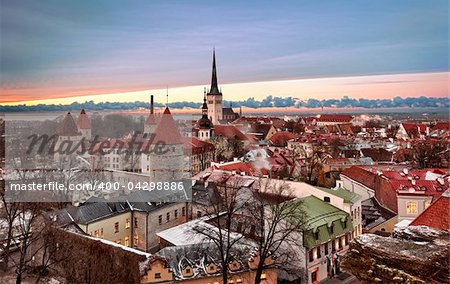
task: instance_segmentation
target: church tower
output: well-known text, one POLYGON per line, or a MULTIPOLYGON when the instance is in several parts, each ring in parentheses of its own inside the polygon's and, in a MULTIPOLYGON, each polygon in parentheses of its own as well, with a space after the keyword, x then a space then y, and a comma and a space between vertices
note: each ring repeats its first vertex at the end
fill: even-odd
POLYGON ((209 118, 208 117, 208 107, 206 101, 206 90, 205 90, 203 106, 202 107, 202 118, 197 122, 199 130, 198 134, 198 138, 203 141, 208 140, 213 138, 213 133, 214 131, 213 124, 209 118))
POLYGON ((222 94, 219 90, 217 80, 216 62, 215 57, 215 50, 213 50, 213 57, 212 72, 211 87, 207 95, 207 99, 208 115, 213 124, 217 125, 223 119, 222 94))

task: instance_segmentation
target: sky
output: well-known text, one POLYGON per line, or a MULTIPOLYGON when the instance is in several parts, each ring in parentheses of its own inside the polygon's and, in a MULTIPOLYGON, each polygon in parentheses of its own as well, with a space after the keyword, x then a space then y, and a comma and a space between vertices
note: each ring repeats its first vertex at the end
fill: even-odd
POLYGON ((170 101, 201 101, 203 89, 210 81, 212 48, 216 48, 219 82, 227 100, 241 100, 250 96, 262 98, 268 95, 308 98, 339 98, 345 95, 370 98, 388 98, 396 96, 448 96, 449 56, 449 2, 444 0, 428 1, 401 0, 397 1, 265 1, 129 1, 98 0, 84 1, 24 1, 0 0, 0 32, 1 104, 67 103, 92 99, 96 101, 134 101, 148 97, 150 91, 158 94, 157 100, 164 101, 166 85, 170 88, 170 101))

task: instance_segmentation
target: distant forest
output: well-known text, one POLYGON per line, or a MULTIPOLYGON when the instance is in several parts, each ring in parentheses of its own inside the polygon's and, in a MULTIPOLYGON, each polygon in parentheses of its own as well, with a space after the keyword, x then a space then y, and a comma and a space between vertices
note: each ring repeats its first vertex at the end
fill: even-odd
MULTIPOLYGON (((439 98, 431 97, 410 97, 406 98, 396 97, 392 99, 367 99, 363 98, 355 99, 345 96, 341 99, 326 99, 322 100, 314 99, 303 100, 291 97, 280 97, 268 96, 264 99, 259 101, 252 97, 246 100, 240 101, 224 101, 224 107, 232 106, 237 107, 243 106, 251 108, 272 107, 278 108, 287 107, 308 108, 333 107, 337 108, 358 107, 374 109, 375 108, 386 108, 409 107, 417 108, 422 107, 450 107, 450 97, 444 97, 439 98)), ((42 104, 30 106, 25 105, 7 106, 0 105, 0 112, 48 111, 61 111, 78 110, 83 108, 89 110, 128 110, 148 108, 150 103, 141 101, 124 103, 120 102, 105 102, 95 103, 92 101, 87 101, 82 103, 76 102, 67 105, 55 104, 42 104)), ((170 108, 180 109, 183 108, 200 108, 201 102, 184 102, 174 102, 168 104, 170 108)), ((155 106, 160 107, 165 106, 156 102, 155 106)))

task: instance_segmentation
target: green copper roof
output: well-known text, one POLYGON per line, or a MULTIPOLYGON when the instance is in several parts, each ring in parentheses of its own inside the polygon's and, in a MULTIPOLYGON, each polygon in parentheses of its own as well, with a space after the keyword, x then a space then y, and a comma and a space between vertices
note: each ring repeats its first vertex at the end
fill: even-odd
POLYGON ((351 203, 353 204, 358 201, 361 197, 359 194, 352 192, 349 191, 343 188, 332 189, 321 187, 315 187, 318 188, 318 189, 328 193, 339 197, 343 199, 345 203, 351 203))
POLYGON ((306 229, 303 238, 304 246, 308 248, 308 249, 327 242, 335 238, 335 237, 344 235, 347 233, 352 231, 353 227, 351 219, 348 213, 314 196, 308 196, 299 200, 302 204, 307 216, 306 229))

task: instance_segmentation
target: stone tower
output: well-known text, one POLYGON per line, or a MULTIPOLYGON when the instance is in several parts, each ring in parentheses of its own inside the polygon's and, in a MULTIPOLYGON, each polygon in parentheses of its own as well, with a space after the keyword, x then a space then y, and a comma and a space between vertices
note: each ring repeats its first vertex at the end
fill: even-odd
POLYGON ((153 150, 149 155, 149 169, 150 179, 152 182, 156 182, 160 181, 164 182, 179 181, 183 176, 185 168, 184 161, 183 143, 181 134, 172 116, 168 107, 167 106, 158 124, 154 133, 155 135, 152 145, 153 150))
POLYGON ((76 122, 78 130, 81 133, 82 137, 88 140, 92 139, 91 138, 91 124, 89 119, 84 109, 82 109, 79 116, 78 117, 76 122))

